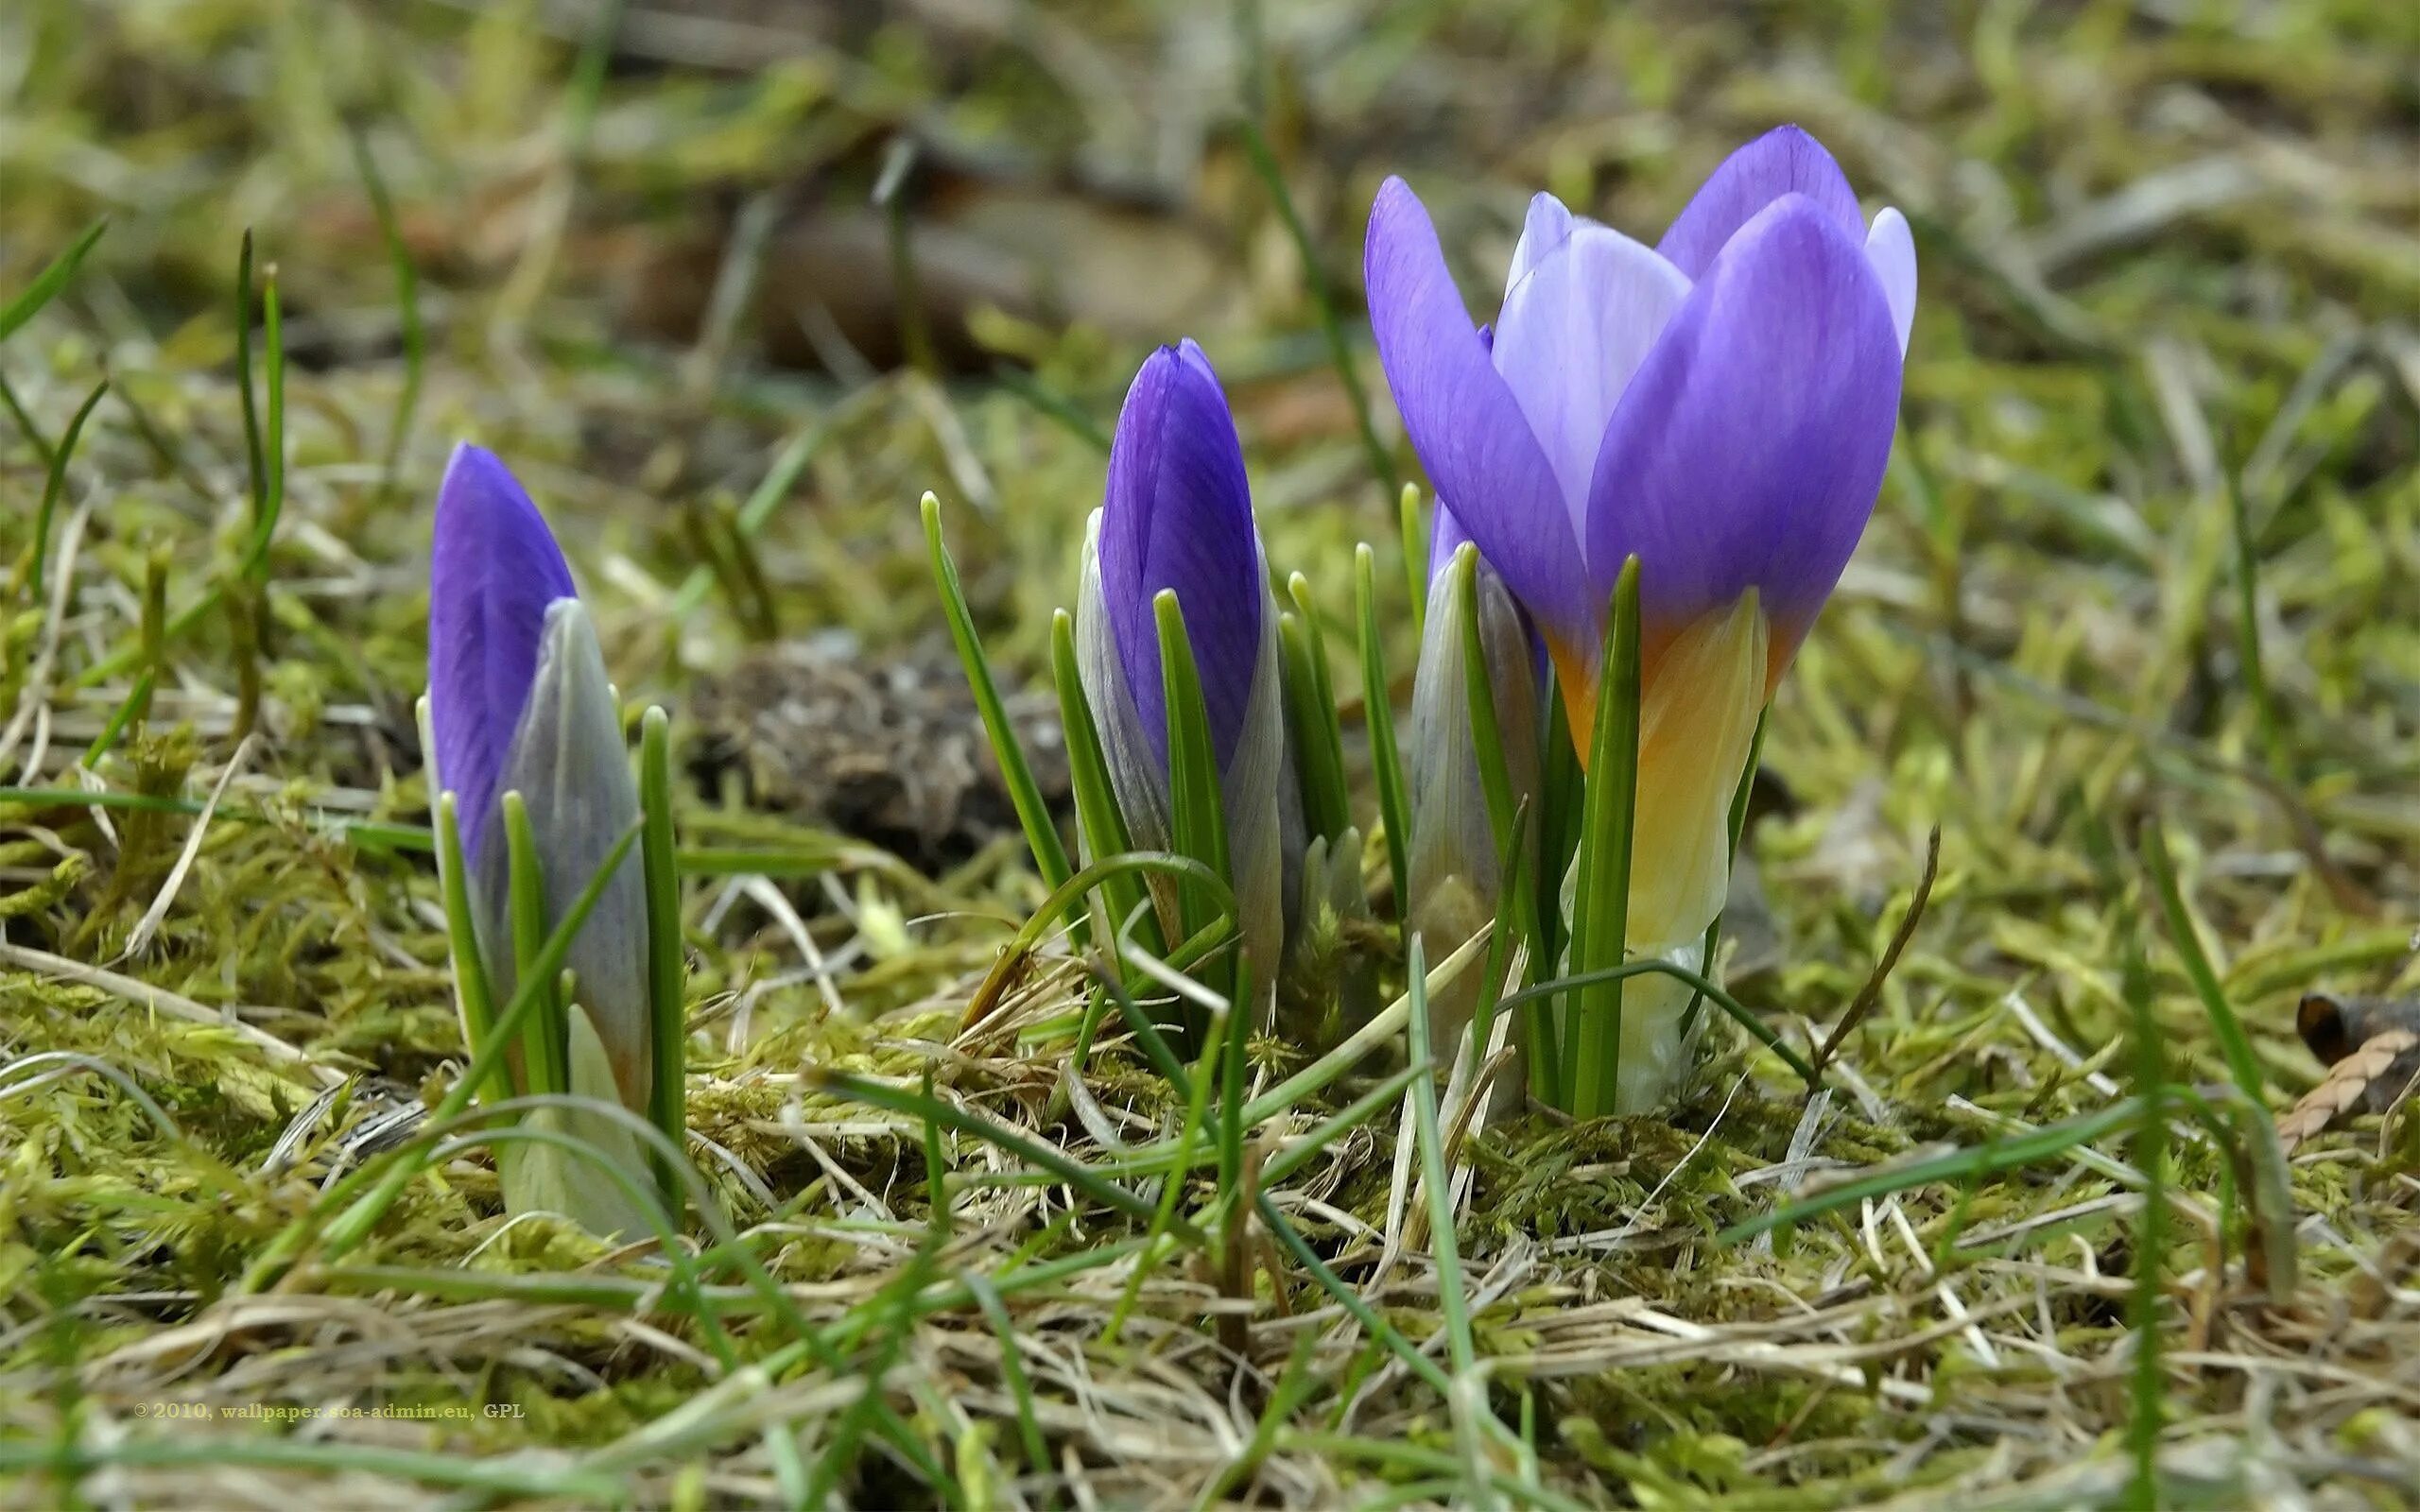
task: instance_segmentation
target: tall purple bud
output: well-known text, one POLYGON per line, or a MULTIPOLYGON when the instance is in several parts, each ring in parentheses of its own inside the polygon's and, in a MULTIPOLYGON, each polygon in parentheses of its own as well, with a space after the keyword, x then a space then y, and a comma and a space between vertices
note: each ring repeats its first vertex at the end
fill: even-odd
POLYGON ((1219 380, 1199 347, 1190 340, 1153 352, 1131 385, 1113 441, 1104 501, 1088 526, 1076 619, 1080 678, 1100 729, 1115 794, 1136 846, 1164 850, 1172 834, 1166 711, 1153 601, 1162 591, 1174 592, 1197 663, 1219 776, 1241 934, 1256 983, 1273 985, 1284 944, 1288 865, 1283 797, 1289 793, 1275 606, 1253 518, 1240 443, 1219 380))
MULTIPOLYGON (((515 963, 508 903, 508 848, 500 813, 504 794, 517 792, 525 805, 543 877, 547 927, 565 917, 640 811, 615 698, 596 633, 558 545, 527 492, 494 455, 466 443, 457 448, 440 489, 430 578, 428 718, 434 745, 434 789, 454 793, 480 952, 499 1009, 515 990, 515 963)), ((627 855, 568 953, 576 997, 570 1051, 576 1091, 645 1111, 651 1079, 645 901, 638 858, 627 855), (581 1073, 592 1042, 601 1053, 612 1085, 581 1073)))

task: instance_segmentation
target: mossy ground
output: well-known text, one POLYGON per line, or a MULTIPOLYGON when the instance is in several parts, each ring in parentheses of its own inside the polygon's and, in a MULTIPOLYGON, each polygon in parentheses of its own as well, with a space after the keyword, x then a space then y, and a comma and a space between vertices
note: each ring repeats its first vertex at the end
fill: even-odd
MULTIPOLYGON (((1889 1194, 1761 1240, 1718 1241, 1725 1228, 1852 1173, 2108 1107, 2134 1059, 2125 963, 2139 947, 2170 1075, 2223 1082, 2212 1025, 2135 866, 2133 836, 2157 816, 2204 947, 2250 1032, 2273 1110, 2322 1073, 2293 1037, 2306 988, 2411 988, 2420 831, 2420 19, 2394 3, 1219 8, 717 1, 620 9, 589 111, 579 61, 607 7, 20 0, 0 9, 0 301, 94 219, 111 227, 69 291, 0 351, 24 423, 0 425, 0 559, 29 565, 47 452, 105 374, 51 526, 43 593, 19 570, 6 625, 0 773, 25 786, 214 801, 206 825, 187 815, 12 798, 0 807, 0 1501, 216 1505, 777 1502, 798 1488, 786 1459, 857 1504, 1300 1506, 1454 1502, 1472 1486, 1456 1418, 1488 1410, 1536 1446, 1534 1481, 1504 1464, 1507 1497, 1647 1505, 2113 1504, 2127 1496, 2140 1175, 2122 1134, 2004 1173, 1889 1194), (819 1091, 832 1068, 910 1078, 1093 1162, 1173 1116, 1164 1085, 1120 1041, 1071 1106, 1061 1071, 1078 977, 1051 965, 972 1030, 961 1015, 1009 932, 1042 901, 1012 828, 953 808, 882 843, 829 828, 854 811, 768 810, 752 792, 734 668, 833 656, 947 674, 914 501, 942 492, 954 549, 994 659, 1011 681, 1044 679, 1085 512, 1098 497, 1096 437, 1146 343, 1190 333, 1208 343, 1236 399, 1273 563, 1307 573, 1348 647, 1351 543, 1375 544, 1397 669, 1409 665, 1392 511, 1325 356, 1309 279, 1229 122, 1259 112, 1335 284, 1349 333, 1361 216, 1380 176, 1409 176, 1475 292, 1507 253, 1530 188, 1544 185, 1621 226, 1660 228, 1690 185, 1744 136, 1796 118, 1916 225, 1926 287, 1908 370, 1905 430, 1873 527, 1774 709, 1767 765, 1792 801, 1755 832, 1781 962, 1742 988, 1787 1040, 1811 1050, 1857 995, 1904 913, 1934 825, 1943 857, 1929 910, 1812 1111, 1784 1064, 1721 1024, 1703 1075, 1670 1118, 1561 1126, 1537 1115, 1485 1131, 1460 1230, 1482 1373, 1458 1401, 1367 1337, 1292 1256, 1266 1244, 1236 1298, 1209 1258, 1076 1265, 1137 1228, 1065 1189, 1015 1178, 1020 1161, 953 1140, 957 1237, 920 1260, 928 1228, 921 1129, 819 1091), (688 902, 699 1163, 825 1352, 711 1261, 694 1295, 645 1252, 609 1251, 545 1221, 506 1224, 487 1154, 469 1150, 414 1181, 370 1241, 273 1286, 241 1284, 368 1128, 435 1095, 459 1059, 411 703, 423 682, 428 503, 449 443, 502 450, 548 507, 594 606, 627 699, 672 710, 697 778, 683 840, 820 863, 776 891, 701 878, 688 902), (287 498, 264 587, 232 566, 245 550, 246 440, 233 377, 236 245, 246 228, 276 268, 289 360, 287 498), (915 302, 902 318, 871 208, 888 143, 911 132, 915 302), (76 768, 133 690, 147 593, 174 619, 231 584, 158 657, 147 711, 89 774, 76 768), (407 305, 348 127, 391 191, 417 280, 407 305), (743 507, 789 438, 816 438, 796 485, 745 530, 743 507)), ((2408 1505, 2420 1495, 2413 1115, 2354 1119, 2290 1164, 2297 1289, 2275 1298, 2247 1272, 2256 1211, 2225 1150, 2180 1124, 2159 1328, 2162 1494, 2178 1504, 2408 1505)), ((1319 1251, 1385 1318, 1443 1357, 1436 1268, 1392 1203, 1395 1115, 1360 1126, 1275 1194, 1319 1251)), ((872 771, 899 775, 886 696, 867 695, 872 771)), ((1380 439, 1409 467, 1374 362, 1380 439)))

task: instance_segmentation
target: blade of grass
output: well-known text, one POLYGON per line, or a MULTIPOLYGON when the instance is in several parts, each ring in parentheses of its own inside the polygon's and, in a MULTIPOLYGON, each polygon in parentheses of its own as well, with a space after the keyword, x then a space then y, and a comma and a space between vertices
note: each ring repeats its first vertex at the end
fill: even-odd
MULTIPOLYGON (((2157 1455, 2164 1417, 2165 1384, 2161 1363, 2160 1314, 2165 1258, 2166 1171, 2168 1157, 2168 1081, 2158 1025, 2153 1015, 2148 968, 2132 915, 2119 911, 2123 987, 2134 1040, 2136 1120, 2134 1136, 2134 1162, 2145 1184, 2134 1235, 2135 1286, 2128 1312, 2134 1351, 2126 1440, 2133 1462, 2133 1484, 2125 1504, 2153 1510, 2162 1504, 2157 1455)), ((2147 836, 2146 854, 2158 844, 2147 836)))
POLYGON ((36 513, 28 577, 30 602, 43 603, 48 541, 56 509, 65 487, 66 472, 86 421, 111 386, 106 379, 95 386, 76 411, 63 436, 49 458, 43 494, 36 513))
POLYGON ((1409 910, 1408 859, 1410 832, 1404 776, 1395 733, 1393 709, 1376 613, 1374 553, 1365 541, 1356 550, 1356 609, 1359 627, 1365 717, 1397 913, 1400 918, 1409 910))
POLYGON ((922 496, 921 508, 930 565, 962 667, 1038 869, 1046 885, 1056 889, 1073 873, 1066 853, 1001 700, 973 624, 955 566, 942 539, 938 496, 928 491, 922 496))
MULTIPOLYGON (((1123 855, 1134 850, 1130 833, 1115 795, 1096 719, 1080 679, 1071 614, 1063 609, 1054 612, 1051 644, 1053 677, 1069 763, 1070 784, 1084 850, 1091 858, 1123 855)), ((1150 906, 1149 891, 1139 879, 1123 873, 1103 881, 1099 892, 1108 918, 1115 922, 1132 919, 1138 938, 1154 954, 1166 954, 1157 911, 1150 906)))
POLYGON ((48 264, 16 298, 0 308, 0 341, 5 341, 43 308, 69 282, 87 254, 105 232, 108 223, 106 219, 95 222, 68 249, 48 264))
MULTIPOLYGON (((499 815, 508 849, 508 912, 517 987, 528 984, 527 973, 535 969, 547 936, 543 867, 524 799, 517 792, 506 792, 499 801, 499 815)), ((524 1061, 532 1094, 569 1094, 568 1052, 568 1019, 560 989, 551 975, 538 983, 539 1000, 524 1036, 524 1061)))
MULTIPOLYGON (((645 898, 651 1056, 651 1075, 648 1112, 651 1124, 678 1147, 686 1140, 685 1084, 686 1030, 684 954, 682 931, 678 857, 672 815, 668 717, 661 707, 649 707, 642 718, 638 793, 642 809, 641 861, 645 898)), ((677 1214, 680 1194, 677 1173, 659 1161, 655 1175, 667 1203, 677 1214)))
MULTIPOLYGON (((1601 670, 1583 800, 1584 817, 1580 842, 1570 966, 1576 975, 1619 965, 1625 956, 1636 790, 1640 675, 1638 560, 1634 557, 1624 562, 1615 589, 1600 662, 1601 670)), ((1564 1110, 1579 1118, 1600 1117, 1617 1110, 1622 1044, 1622 986, 1617 976, 1586 990, 1568 1011, 1574 1024, 1564 1067, 1564 1110)))
MULTIPOLYGON (((495 1012, 491 984, 478 945, 459 836, 456 795, 449 791, 440 795, 437 816, 439 880, 458 1000, 464 1025, 466 1048, 475 1057, 487 1046, 495 1029, 495 1012)), ((498 1059, 474 1093, 484 1102, 499 1102, 512 1093, 508 1082, 509 1062, 498 1059)))
POLYGON ((1732 1246, 1784 1225, 1796 1225, 1876 1197, 1936 1183, 1965 1183, 2064 1154, 2110 1134, 2138 1126, 2145 1114, 2143 1100, 2130 1096, 2083 1115, 2038 1128, 2025 1135, 1883 1168, 1865 1177, 1842 1182, 1806 1198, 1733 1225, 1716 1235, 1718 1245, 1732 1246))
POLYGON ((1429 562, 1432 550, 1428 517, 1422 509, 1420 490, 1416 484, 1405 483, 1398 496, 1398 526, 1412 617, 1413 637, 1416 642, 1424 632, 1429 562))
MULTIPOLYGON (((810 1073, 809 1083, 814 1090, 920 1122, 927 1119, 955 1133, 985 1142, 1053 1177, 1095 1201, 1145 1222, 1154 1215, 1154 1206, 1101 1176, 1079 1160, 994 1122, 944 1102, 845 1073, 822 1070, 810 1073)), ((1172 1227, 1190 1243, 1199 1243, 1201 1235, 1180 1218, 1172 1227)))
POLYGON ((384 489, 390 491, 395 488, 401 456, 409 436, 422 392, 425 356, 425 335, 418 300, 418 273, 401 232, 392 199, 359 122, 348 121, 347 134, 356 166, 373 211, 393 273, 405 372, 395 404, 381 470, 384 489))
MULTIPOLYGON (((1175 591, 1163 589, 1153 599, 1166 713, 1172 849, 1203 864, 1231 889, 1232 868, 1218 759, 1199 672, 1175 591)), ((1232 891, 1222 908, 1219 900, 1181 880, 1178 887, 1184 934, 1192 935, 1224 917, 1241 926, 1232 891)), ((1239 1004, 1236 972, 1214 962, 1206 986, 1232 1003, 1239 1004)), ((1208 1026, 1188 1016, 1188 1030, 1197 1045, 1208 1026)))
POLYGON ((1320 826, 1312 833, 1335 841, 1352 822, 1338 707, 1322 619, 1312 600, 1310 582, 1297 572, 1288 577, 1288 594, 1296 607, 1303 643, 1302 657, 1310 680, 1305 720, 1305 733, 1297 747, 1304 766, 1306 799, 1315 785, 1323 796, 1323 814, 1320 826))
POLYGON ((1246 118, 1239 121, 1239 130, 1254 170, 1268 189, 1296 249, 1332 361, 1344 387, 1355 414, 1358 431, 1375 476, 1392 496, 1399 490, 1403 482, 1374 428, 1369 400, 1337 315, 1334 298, 1317 248, 1295 207, 1282 173, 1258 126, 1246 118))
POLYGON ((1659 957, 1645 957, 1591 972, 1571 973, 1506 996, 1497 1006, 1499 1011, 1536 1003, 1568 991, 1579 990, 1602 982, 1621 980, 1643 974, 1662 974, 1683 982, 1741 1024, 1756 1040, 1790 1066, 1810 1090, 1821 1088, 1821 1073, 1755 1014, 1705 975, 1659 957))

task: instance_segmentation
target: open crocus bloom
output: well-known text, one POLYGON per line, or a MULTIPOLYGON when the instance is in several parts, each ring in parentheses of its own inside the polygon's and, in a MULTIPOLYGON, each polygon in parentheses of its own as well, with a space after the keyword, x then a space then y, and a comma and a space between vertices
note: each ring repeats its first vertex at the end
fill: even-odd
POLYGON ((1253 513, 1241 447, 1221 387, 1201 349, 1189 339, 1147 358, 1130 388, 1114 438, 1103 505, 1088 524, 1076 621, 1080 679, 1098 723, 1115 798, 1136 845, 1165 850, 1171 838, 1167 717, 1153 599, 1163 591, 1174 592, 1195 658, 1217 759, 1242 939, 1259 987, 1272 988, 1281 958, 1288 913, 1287 810, 1300 832, 1299 805, 1287 768, 1276 611, 1253 513))
MULTIPOLYGON (((509 850, 500 812, 505 793, 521 795, 543 877, 547 927, 566 915, 640 812, 617 709, 597 640, 558 545, 529 497, 494 455, 468 444, 457 448, 440 490, 430 578, 428 717, 435 766, 432 787, 454 794, 479 954, 499 1008, 515 990, 515 956, 509 907, 509 850)), ((575 986, 563 1049, 574 1093, 646 1110, 651 1079, 645 898, 638 859, 626 856, 566 956, 575 986)), ((518 1146, 502 1162, 510 1206, 568 1212, 596 1233, 641 1231, 645 1224, 609 1182, 542 1146, 518 1146)), ((631 1171, 645 1172, 628 1130, 609 1121, 551 1108, 531 1115, 614 1154, 631 1171)))
POLYGON ((1643 669, 1640 765, 1630 928, 1638 948, 1664 954, 1699 936, 1720 909, 1728 879, 1727 810, 1760 711, 1840 576, 1871 514, 1891 448, 1915 289, 1913 246, 1904 217, 1886 209, 1868 226, 1838 164, 1808 134, 1786 126, 1743 146, 1720 166, 1653 249, 1540 195, 1531 204, 1493 333, 1473 328, 1424 206, 1399 179, 1386 182, 1372 212, 1364 266, 1373 324, 1393 397, 1442 502, 1526 609, 1545 640, 1582 756, 1595 708, 1602 626, 1613 585, 1626 557, 1640 558, 1643 669))

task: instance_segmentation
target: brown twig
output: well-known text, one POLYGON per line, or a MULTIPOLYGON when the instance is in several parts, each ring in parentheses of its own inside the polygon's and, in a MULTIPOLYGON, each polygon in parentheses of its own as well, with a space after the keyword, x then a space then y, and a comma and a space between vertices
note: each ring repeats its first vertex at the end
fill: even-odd
POLYGON ((1813 1057, 1812 1065, 1818 1075, 1809 1081, 1809 1097, 1820 1084, 1820 1075, 1848 1036, 1877 1004, 1884 985, 1921 921, 1937 875, 1941 838, 1941 829, 1937 823, 1929 833, 1926 861, 1907 911, 1866 983, 1813 1057))

